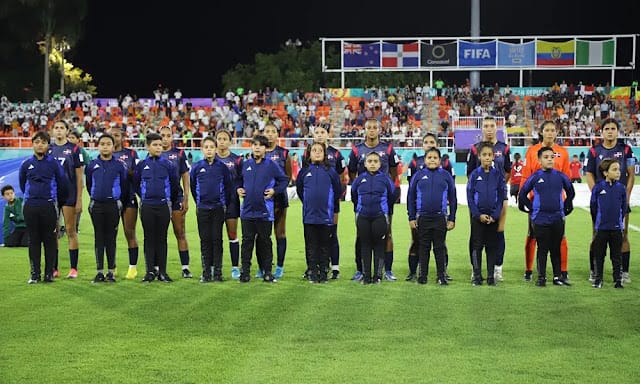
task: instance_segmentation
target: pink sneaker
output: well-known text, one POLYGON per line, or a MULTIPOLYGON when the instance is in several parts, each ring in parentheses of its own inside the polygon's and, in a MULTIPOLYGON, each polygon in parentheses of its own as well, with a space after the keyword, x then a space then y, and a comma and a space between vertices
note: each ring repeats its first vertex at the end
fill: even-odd
POLYGON ((53 277, 55 278, 59 277, 59 273, 58 269, 55 269, 53 272, 53 277))
POLYGON ((77 278, 78 274, 77 270, 75 268, 71 268, 68 275, 67 274, 67 279, 73 279, 77 278))

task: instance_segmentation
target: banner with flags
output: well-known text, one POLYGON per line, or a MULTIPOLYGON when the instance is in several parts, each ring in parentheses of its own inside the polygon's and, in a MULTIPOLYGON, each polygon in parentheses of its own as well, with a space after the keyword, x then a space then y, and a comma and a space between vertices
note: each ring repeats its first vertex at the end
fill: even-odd
POLYGON ((437 44, 431 44, 421 43, 420 59, 422 67, 440 67, 457 66, 457 42, 449 42, 451 43, 437 44))
POLYGON ((397 44, 382 42, 382 68, 417 68, 419 65, 419 47, 418 42, 403 44, 397 44))
POLYGON ((504 42, 498 42, 498 66, 504 66, 533 67, 535 64, 535 41, 521 44, 515 44, 504 42))
POLYGON ((615 43, 613 39, 609 40, 601 41, 594 41, 576 40, 576 66, 614 66, 615 48, 615 43))
POLYGON ((358 44, 343 42, 343 60, 345 68, 380 68, 380 43, 358 44))
POLYGON ((574 46, 574 40, 570 40, 561 42, 553 42, 538 40, 536 46, 536 64, 539 66, 573 66, 574 64, 575 53, 574 46))
POLYGON ((463 67, 470 66, 495 66, 496 62, 496 40, 492 41, 479 43, 459 40, 458 58, 459 66, 463 67))

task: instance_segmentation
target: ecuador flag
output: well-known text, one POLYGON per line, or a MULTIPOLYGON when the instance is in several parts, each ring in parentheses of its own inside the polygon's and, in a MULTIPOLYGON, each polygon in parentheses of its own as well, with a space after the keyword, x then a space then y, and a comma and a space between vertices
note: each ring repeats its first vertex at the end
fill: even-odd
POLYGON ((574 40, 572 40, 561 42, 553 42, 538 40, 536 43, 536 65, 541 66, 574 66, 575 50, 575 45, 574 40))

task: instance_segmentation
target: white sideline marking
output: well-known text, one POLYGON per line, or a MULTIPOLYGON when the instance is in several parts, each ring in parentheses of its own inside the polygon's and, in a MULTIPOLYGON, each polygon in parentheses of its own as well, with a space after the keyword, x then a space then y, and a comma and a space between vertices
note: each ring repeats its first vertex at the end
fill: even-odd
MULTIPOLYGON (((629 229, 634 231, 636 232, 640 232, 640 227, 630 224, 628 226, 629 229)), ((585 207, 578 207, 588 212, 591 210, 585 207)))

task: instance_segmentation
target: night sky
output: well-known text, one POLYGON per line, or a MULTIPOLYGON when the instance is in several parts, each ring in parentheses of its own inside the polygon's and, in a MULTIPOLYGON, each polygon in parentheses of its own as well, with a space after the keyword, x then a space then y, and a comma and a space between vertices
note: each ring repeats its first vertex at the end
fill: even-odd
MULTIPOLYGON (((256 53, 275 53, 289 38, 312 42, 321 37, 393 37, 468 36, 470 32, 470 0, 402 2, 385 2, 382 7, 366 2, 324 0, 303 2, 291 0, 251 3, 182 0, 163 7, 156 2, 111 0, 89 2, 88 13, 83 22, 83 37, 68 55, 72 63, 92 74, 100 97, 111 97, 127 93, 148 97, 159 83, 172 89, 180 88, 185 96, 210 97, 213 92, 222 94, 221 76, 238 63, 251 64, 256 53)), ((485 36, 575 34, 617 34, 640 33, 640 2, 633 0, 612 0, 604 2, 547 0, 527 1, 481 0, 481 34, 485 36)), ((553 77, 572 78, 567 74, 534 72, 534 82, 552 81, 553 77)), ((591 73, 584 71, 574 76, 581 79, 590 78, 597 82, 610 76, 607 72, 591 73)), ((623 83, 639 77, 637 70, 616 73, 617 82, 623 83)))

